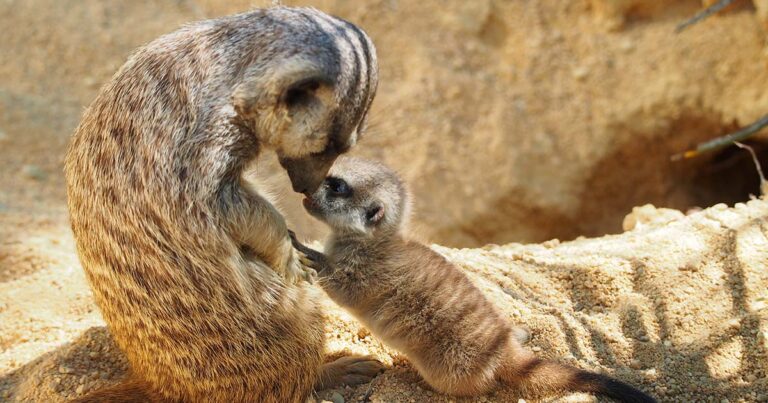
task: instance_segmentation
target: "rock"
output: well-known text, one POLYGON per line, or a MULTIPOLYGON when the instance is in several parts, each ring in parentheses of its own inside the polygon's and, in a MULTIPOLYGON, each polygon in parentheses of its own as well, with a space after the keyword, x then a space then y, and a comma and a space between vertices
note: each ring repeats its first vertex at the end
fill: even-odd
POLYGON ((357 334, 358 338, 362 340, 369 336, 370 336, 370 332, 367 328, 363 327, 360 327, 357 332, 357 334))
POLYGON ((642 206, 633 208, 631 213, 625 216, 622 225, 624 231, 630 231, 635 229, 639 229, 650 226, 659 226, 681 218, 686 217, 683 213, 677 210, 662 208, 657 208, 651 204, 647 204, 642 206))

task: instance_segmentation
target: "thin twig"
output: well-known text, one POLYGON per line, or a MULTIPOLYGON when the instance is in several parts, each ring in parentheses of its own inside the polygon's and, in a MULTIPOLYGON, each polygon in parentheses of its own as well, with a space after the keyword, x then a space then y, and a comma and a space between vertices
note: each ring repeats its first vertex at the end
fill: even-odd
POLYGON ((760 187, 762 195, 766 195, 768 193, 767 188, 768 190, 768 182, 765 177, 762 170, 761 165, 753 148, 752 147, 739 142, 734 142, 734 144, 740 148, 745 149, 750 153, 757 170, 760 180, 760 187))
POLYGON ((378 379, 378 375, 370 382, 366 391, 362 398, 362 402, 366 403, 370 403, 370 398, 373 392, 374 385, 378 379))
POLYGON ((686 151, 680 154, 676 154, 671 157, 671 160, 676 161, 685 158, 692 158, 704 152, 716 150, 732 144, 735 142, 744 140, 755 134, 768 125, 768 114, 757 120, 757 121, 742 129, 733 133, 723 136, 714 139, 698 145, 695 149, 686 151))
POLYGON ((679 33, 690 26, 695 24, 722 10, 733 2, 733 0, 720 0, 703 10, 698 13, 691 18, 676 26, 675 31, 677 33, 679 33))

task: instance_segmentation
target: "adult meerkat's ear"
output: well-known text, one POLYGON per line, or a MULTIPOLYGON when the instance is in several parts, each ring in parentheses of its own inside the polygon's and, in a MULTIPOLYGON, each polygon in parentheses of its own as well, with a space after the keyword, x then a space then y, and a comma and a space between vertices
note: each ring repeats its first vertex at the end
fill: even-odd
POLYGON ((236 112, 242 117, 249 117, 256 116, 260 110, 284 106, 289 110, 326 101, 322 99, 333 95, 331 91, 322 91, 333 86, 333 78, 322 64, 306 57, 297 56, 270 66, 257 68, 250 72, 246 73, 242 83, 238 84, 233 91, 232 100, 236 112))

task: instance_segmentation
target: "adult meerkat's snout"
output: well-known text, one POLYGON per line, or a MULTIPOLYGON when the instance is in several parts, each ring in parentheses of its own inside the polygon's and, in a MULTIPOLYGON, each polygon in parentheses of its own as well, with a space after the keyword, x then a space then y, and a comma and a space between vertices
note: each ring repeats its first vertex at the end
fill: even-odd
POLYGON ((233 105, 244 127, 250 129, 264 145, 276 151, 280 163, 287 171, 294 191, 306 194, 310 194, 317 190, 337 157, 346 152, 356 143, 365 126, 366 117, 377 88, 377 68, 371 52, 373 45, 364 34, 350 36, 334 50, 340 53, 350 53, 351 65, 338 65, 339 56, 331 51, 306 50, 281 58, 274 58, 268 63, 255 65, 245 72, 242 82, 236 86, 233 92, 233 105))

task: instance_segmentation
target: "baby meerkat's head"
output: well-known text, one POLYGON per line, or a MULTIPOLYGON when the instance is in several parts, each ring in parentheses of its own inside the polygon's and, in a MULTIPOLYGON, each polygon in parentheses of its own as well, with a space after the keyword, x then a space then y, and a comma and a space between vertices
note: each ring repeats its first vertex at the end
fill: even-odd
POLYGON ((397 233, 407 218, 409 208, 407 192, 403 183, 394 171, 375 161, 349 157, 342 157, 334 165, 320 188, 304 200, 304 206, 308 212, 326 223, 336 232, 353 233, 367 235, 397 233))

